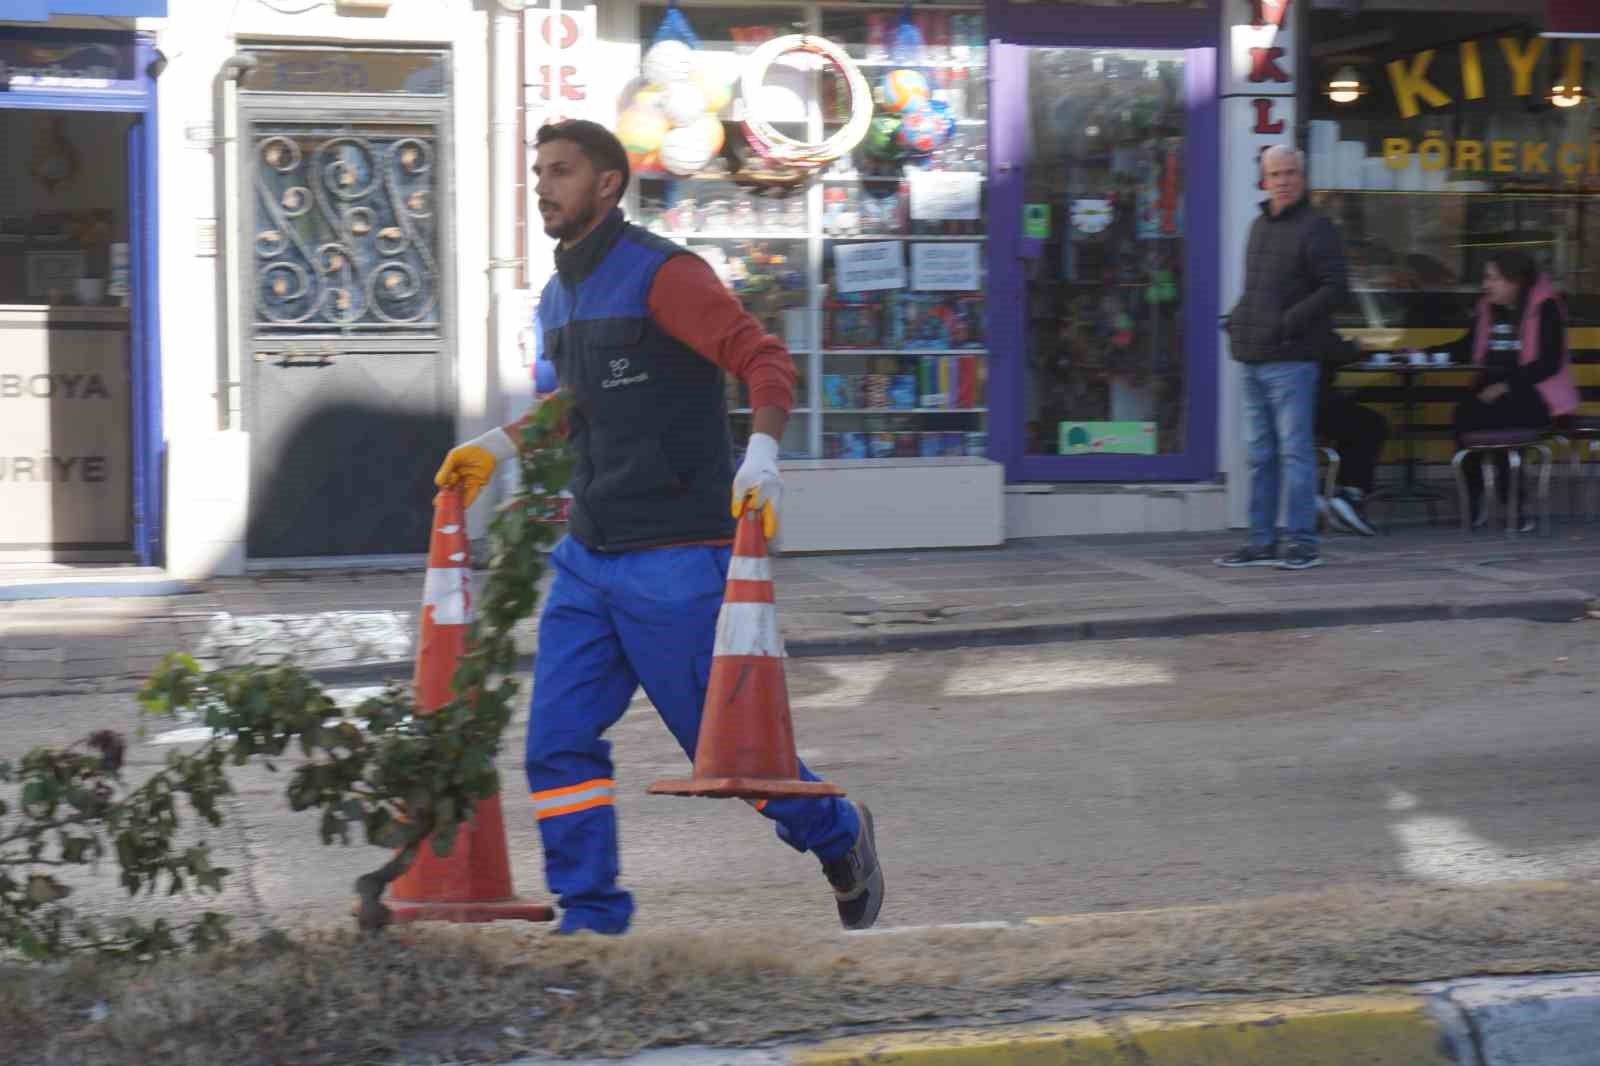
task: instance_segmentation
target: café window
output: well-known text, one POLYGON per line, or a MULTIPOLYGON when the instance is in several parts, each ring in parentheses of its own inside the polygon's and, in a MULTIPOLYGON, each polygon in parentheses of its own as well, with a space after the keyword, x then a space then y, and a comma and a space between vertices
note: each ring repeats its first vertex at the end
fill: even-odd
POLYGON ((1313 11, 1310 31, 1317 58, 1307 149, 1312 198, 1340 223, 1348 247, 1353 295, 1338 325, 1359 332, 1374 348, 1444 342, 1460 334, 1480 292, 1484 265, 1495 253, 1512 248, 1531 254, 1567 297, 1574 326, 1600 318, 1600 213, 1591 197, 1600 187, 1600 144, 1595 140, 1598 41, 1541 38, 1538 19, 1525 7, 1502 14, 1455 14, 1446 22, 1436 13, 1313 11))

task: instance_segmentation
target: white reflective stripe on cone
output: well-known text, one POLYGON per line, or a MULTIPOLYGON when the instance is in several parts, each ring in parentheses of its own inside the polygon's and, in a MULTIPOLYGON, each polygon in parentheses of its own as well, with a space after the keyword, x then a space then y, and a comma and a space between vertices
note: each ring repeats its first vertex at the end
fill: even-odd
POLYGON ((714 652, 716 656, 750 656, 785 657, 782 639, 778 629, 776 612, 773 605, 765 603, 725 603, 719 611, 714 652))
POLYGON ((469 572, 464 568, 430 568, 426 569, 423 603, 434 607, 433 619, 436 624, 457 625, 470 624, 475 617, 471 597, 471 581, 469 572))
POLYGON ((772 581, 771 558, 739 556, 731 556, 728 574, 728 580, 759 581, 772 581))

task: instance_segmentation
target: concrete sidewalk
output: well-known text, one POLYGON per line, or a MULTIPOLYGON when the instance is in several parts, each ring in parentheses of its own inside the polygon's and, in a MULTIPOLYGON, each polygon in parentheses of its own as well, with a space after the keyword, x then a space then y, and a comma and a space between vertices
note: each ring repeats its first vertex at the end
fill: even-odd
MULTIPOLYGON (((1451 526, 1407 526, 1377 538, 1331 537, 1324 542, 1325 567, 1303 572, 1217 568, 1211 560, 1241 543, 1238 532, 1016 540, 996 549, 873 552, 780 557, 774 561, 780 617, 791 655, 836 655, 972 644, 1176 635, 1204 632, 1472 617, 1517 616, 1563 621, 1583 616, 1600 601, 1600 524, 1558 523, 1553 536, 1468 535, 1451 526)), ((26 571, 0 572, 0 696, 134 687, 168 651, 185 650, 212 666, 291 659, 336 681, 405 677, 410 670, 422 584, 421 571, 266 573, 202 583, 176 595, 156 570, 124 578, 135 595, 118 595, 101 580, 90 597, 84 576, 58 566, 47 579, 26 571)), ((519 644, 532 650, 536 624, 530 619, 517 633, 519 644)))

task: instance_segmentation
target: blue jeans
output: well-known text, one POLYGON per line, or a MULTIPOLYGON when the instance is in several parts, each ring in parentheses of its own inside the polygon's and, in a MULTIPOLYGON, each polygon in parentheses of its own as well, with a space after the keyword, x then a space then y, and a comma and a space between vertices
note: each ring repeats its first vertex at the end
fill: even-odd
MULTIPOLYGON (((633 913, 632 895, 620 887, 614 772, 605 731, 621 717, 641 684, 685 754, 694 757, 732 549, 700 545, 614 553, 593 552, 568 536, 550 554, 554 578, 541 617, 524 767, 543 843, 547 883, 563 908, 561 931, 623 932, 633 913)), ((861 827, 853 806, 840 798, 766 800, 757 808, 776 824, 777 835, 791 846, 829 862, 850 850, 861 827)), ((802 764, 801 777, 814 782, 818 778, 802 764)))
POLYGON ((1313 549, 1317 547, 1315 416, 1320 365, 1314 362, 1270 362, 1266 363, 1241 363, 1248 425, 1248 459, 1250 470, 1250 546, 1260 549, 1277 543, 1277 521, 1280 509, 1280 491, 1287 492, 1286 535, 1288 542, 1313 549))

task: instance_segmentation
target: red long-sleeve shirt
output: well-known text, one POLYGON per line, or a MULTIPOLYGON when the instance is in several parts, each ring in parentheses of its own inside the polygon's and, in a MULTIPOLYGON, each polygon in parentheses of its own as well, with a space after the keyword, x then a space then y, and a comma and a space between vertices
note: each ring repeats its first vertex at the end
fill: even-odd
POLYGON ((707 262, 693 254, 674 256, 659 268, 651 285, 647 306, 654 322, 672 336, 747 385, 752 409, 775 406, 787 413, 793 408, 796 371, 792 357, 781 341, 763 331, 759 323, 724 286, 707 262))

